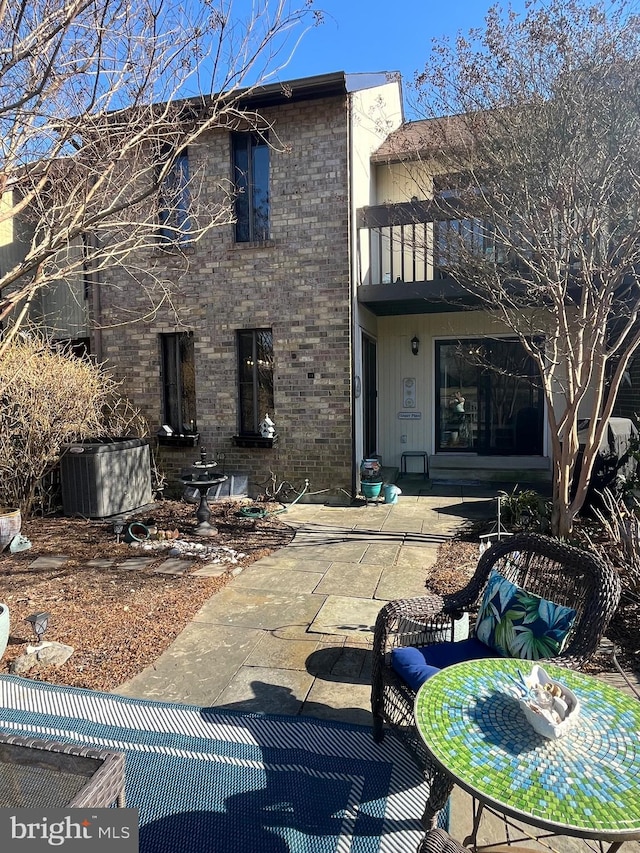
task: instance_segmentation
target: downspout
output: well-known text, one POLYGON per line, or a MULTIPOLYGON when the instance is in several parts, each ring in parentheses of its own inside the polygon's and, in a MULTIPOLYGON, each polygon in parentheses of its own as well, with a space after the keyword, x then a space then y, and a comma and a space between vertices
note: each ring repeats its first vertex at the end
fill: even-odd
MULTIPOLYGON (((91 291, 90 322, 90 332, 93 324, 93 344, 92 349, 97 361, 101 364, 104 360, 103 353, 102 320, 102 311, 100 277, 99 271, 94 269, 93 261, 89 259, 87 265, 87 275, 90 283, 91 291)), ((87 235, 88 242, 92 249, 97 249, 97 239, 95 234, 87 235)))
POLYGON ((350 372, 351 378, 350 387, 351 409, 351 479, 350 492, 352 499, 356 496, 358 489, 357 476, 358 468, 356 462, 356 408, 355 385, 356 368, 355 359, 355 344, 358 332, 356 311, 354 309, 354 299, 356 295, 355 272, 353 264, 353 249, 352 240, 355 233, 354 222, 352 174, 352 159, 353 155, 352 142, 353 97, 351 93, 347 93, 347 178, 348 216, 348 250, 349 288, 350 336, 350 372))

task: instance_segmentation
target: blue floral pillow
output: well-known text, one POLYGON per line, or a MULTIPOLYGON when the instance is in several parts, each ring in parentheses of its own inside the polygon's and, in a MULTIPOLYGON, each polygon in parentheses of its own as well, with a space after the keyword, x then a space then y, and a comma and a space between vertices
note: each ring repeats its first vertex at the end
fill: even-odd
POLYGON ((534 660, 550 657, 559 654, 576 617, 576 610, 550 602, 515 585, 493 569, 490 575, 476 623, 476 637, 502 656, 534 660))

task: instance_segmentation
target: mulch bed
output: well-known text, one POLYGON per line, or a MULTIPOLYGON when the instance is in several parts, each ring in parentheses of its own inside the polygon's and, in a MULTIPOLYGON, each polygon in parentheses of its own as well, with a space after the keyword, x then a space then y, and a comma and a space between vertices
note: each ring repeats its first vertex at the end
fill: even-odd
MULTIPOLYGON (((9 672, 13 660, 36 638, 24 617, 39 611, 51 613, 45 639, 70 645, 76 650, 64 665, 30 670, 27 675, 54 683, 103 690, 112 690, 151 664, 170 644, 207 599, 229 583, 235 571, 289 543, 294 531, 275 516, 256 519, 241 517, 238 502, 232 500, 212 506, 212 521, 219 529, 214 543, 238 553, 235 562, 220 564, 225 573, 218 577, 196 577, 189 573, 180 576, 155 573, 153 569, 168 558, 167 550, 146 552, 116 539, 112 522, 60 517, 36 518, 23 521, 22 532, 32 543, 32 549, 13 555, 0 554, 0 600, 10 608, 11 638, 0 664, 0 672, 9 672), (90 560, 105 559, 120 563, 134 556, 152 556, 153 564, 141 570, 89 567, 90 560), (60 568, 30 568, 36 557, 63 555, 69 557, 60 568)), ((132 515, 129 520, 156 524, 158 530, 178 531, 182 540, 197 542, 195 506, 177 501, 166 501, 141 514, 132 515)), ((186 561, 192 572, 206 561, 192 558, 186 561)), ((280 506, 264 504, 259 509, 271 512, 280 506)))

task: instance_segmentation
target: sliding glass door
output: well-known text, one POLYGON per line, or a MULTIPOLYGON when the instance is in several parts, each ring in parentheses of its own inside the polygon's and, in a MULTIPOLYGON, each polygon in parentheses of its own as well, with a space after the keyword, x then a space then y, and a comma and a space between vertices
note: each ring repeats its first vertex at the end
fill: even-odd
POLYGON ((469 451, 481 454, 505 454, 542 455, 543 415, 543 400, 538 373, 533 362, 517 339, 481 338, 436 342, 436 451, 469 451))

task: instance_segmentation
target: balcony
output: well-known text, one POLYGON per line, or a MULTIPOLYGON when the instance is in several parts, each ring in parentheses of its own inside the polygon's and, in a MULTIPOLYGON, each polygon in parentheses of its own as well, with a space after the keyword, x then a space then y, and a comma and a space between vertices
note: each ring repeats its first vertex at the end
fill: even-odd
POLYGON ((448 273, 448 267, 455 265, 460 253, 456 248, 463 242, 466 249, 486 256, 492 249, 487 240, 488 229, 478 220, 452 218, 452 203, 448 203, 447 215, 434 202, 414 200, 409 202, 365 207, 357 211, 359 274, 358 301, 378 316, 447 312, 467 309, 479 302, 461 284, 448 273))

